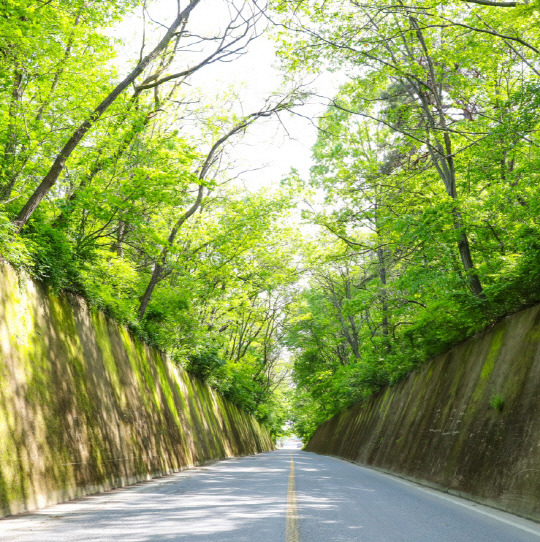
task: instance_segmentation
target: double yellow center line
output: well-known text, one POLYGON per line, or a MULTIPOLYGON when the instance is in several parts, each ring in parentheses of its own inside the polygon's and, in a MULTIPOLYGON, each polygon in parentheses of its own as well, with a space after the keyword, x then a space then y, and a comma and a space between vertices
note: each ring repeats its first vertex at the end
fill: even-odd
POLYGON ((299 542, 298 515, 297 503, 295 485, 294 461, 291 454, 290 471, 288 485, 287 509, 286 518, 286 542, 299 542))

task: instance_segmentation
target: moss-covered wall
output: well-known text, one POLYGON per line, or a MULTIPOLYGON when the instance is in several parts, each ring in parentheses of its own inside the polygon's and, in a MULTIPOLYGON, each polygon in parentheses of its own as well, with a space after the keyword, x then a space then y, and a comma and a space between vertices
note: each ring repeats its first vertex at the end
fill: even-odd
POLYGON ((0 269, 0 516, 17 513, 70 499, 77 496, 124 485, 222 457, 256 453, 274 448, 268 432, 252 418, 225 400, 208 387, 172 365, 164 355, 132 337, 128 331, 75 297, 55 296, 27 278, 17 275, 9 266, 1 264, 0 269))
POLYGON ((321 425, 307 445, 309 451, 338 456, 460 495, 531 519, 540 520, 540 305, 509 317, 477 336, 457 346, 431 362, 399 384, 385 389, 376 397, 356 405, 321 425))

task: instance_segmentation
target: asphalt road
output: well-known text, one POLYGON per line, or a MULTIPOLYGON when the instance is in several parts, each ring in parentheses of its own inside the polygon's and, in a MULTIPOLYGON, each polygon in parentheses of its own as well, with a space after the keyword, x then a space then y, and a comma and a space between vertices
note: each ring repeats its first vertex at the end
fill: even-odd
POLYGON ((381 542, 540 542, 540 525, 406 482, 336 459, 293 450, 282 450, 250 457, 223 461, 127 488, 44 509, 37 513, 0 520, 0 541, 5 542, 107 542, 168 542, 172 541, 215 542, 323 542, 338 541, 381 542))

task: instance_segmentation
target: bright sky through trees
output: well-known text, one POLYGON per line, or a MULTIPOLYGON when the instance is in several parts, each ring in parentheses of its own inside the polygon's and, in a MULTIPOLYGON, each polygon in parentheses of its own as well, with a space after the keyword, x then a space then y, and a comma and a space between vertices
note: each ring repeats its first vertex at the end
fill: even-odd
MULTIPOLYGON (((321 99, 312 97, 305 106, 297 109, 298 115, 283 115, 280 120, 272 119, 251 128, 246 136, 228 152, 235 163, 237 172, 242 172, 239 180, 246 189, 253 190, 261 186, 275 185, 294 168, 306 176, 312 164, 311 154, 317 135, 316 118, 323 113, 326 103, 321 99)), ((265 32, 254 40, 243 55, 232 62, 215 63, 211 70, 198 72, 191 83, 191 94, 207 104, 213 104, 218 96, 229 90, 238 93, 239 99, 235 105, 236 109, 245 113, 260 106, 262 100, 279 90, 283 86, 284 73, 279 70, 279 61, 276 56, 277 45, 272 36, 274 30, 270 21, 263 18, 260 25, 261 30, 267 28, 265 32)), ((124 42, 118 65, 137 57, 141 47, 143 22, 142 7, 107 33, 124 42)), ((210 36, 222 27, 227 18, 227 7, 219 0, 209 0, 201 11, 193 16, 193 26, 210 36)), ((148 29, 158 29, 160 24, 166 25, 175 16, 177 0, 154 0, 146 5, 145 23, 148 29)), ((340 77, 323 73, 316 76, 305 77, 306 85, 317 94, 332 96, 337 90, 340 77)))

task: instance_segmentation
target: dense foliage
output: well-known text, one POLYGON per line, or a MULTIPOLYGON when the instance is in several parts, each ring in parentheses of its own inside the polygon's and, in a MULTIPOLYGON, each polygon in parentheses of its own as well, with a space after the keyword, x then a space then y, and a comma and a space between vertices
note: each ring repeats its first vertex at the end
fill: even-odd
POLYGON ((261 14, 242 3, 222 2, 228 21, 215 30, 197 27, 190 18, 205 2, 182 3, 168 31, 152 22, 146 4, 137 0, 67 1, 10 0, 0 8, 0 134, 1 188, 0 242, 3 256, 16 266, 25 268, 53 288, 75 291, 154 345, 168 351, 172 358, 269 426, 274 435, 280 433, 287 413, 282 396, 287 370, 281 358, 280 334, 290 284, 296 280, 293 252, 284 241, 295 233, 279 223, 294 203, 287 190, 240 191, 227 156, 227 146, 238 141, 250 126, 289 108, 295 95, 260 96, 260 110, 245 114, 231 91, 201 99, 197 89, 191 90, 190 79, 200 70, 209 70, 218 60, 235 61, 258 34, 261 14), (140 55, 126 69, 132 71, 122 80, 123 58, 115 59, 117 52, 126 54, 120 43, 109 37, 116 22, 142 12, 137 24, 146 23, 140 55))
POLYGON ((378 2, 277 0, 265 14, 255 2, 222 1, 229 20, 213 32, 195 27, 191 15, 205 8, 204 0, 181 2, 168 30, 152 21, 145 3, 133 0, 82 1, 7 0, 0 9, 0 246, 2 255, 15 266, 25 268, 54 288, 75 291, 152 343, 280 434, 287 419, 293 419, 296 433, 307 438, 319 422, 403 376, 423 362, 507 314, 540 300, 539 148, 540 90, 539 11, 536 4, 483 6, 475 2, 378 2), (232 92, 205 98, 191 86, 192 77, 221 61, 232 62, 243 54, 268 20, 274 22, 284 74, 289 81, 324 70, 334 70, 344 82, 321 116, 309 179, 294 173, 277 189, 244 190, 234 181, 226 150, 255 124, 294 108, 307 97, 297 90, 261 99, 260 109, 247 114, 232 92), (146 26, 142 46, 122 75, 121 44, 111 37, 113 26, 140 9, 146 26), (297 223, 295 207, 302 210, 305 227, 297 223))
POLYGON ((537 6, 502 7, 424 0, 417 2, 279 2, 277 8, 282 15, 281 55, 288 70, 317 72, 323 66, 346 75, 346 80, 321 119, 310 179, 294 181, 310 187, 320 199, 305 216, 323 230, 308 253, 321 252, 309 265, 310 282, 297 306, 287 341, 295 353, 296 431, 308 437, 319 422, 386 385, 402 378, 409 370, 498 319, 540 299, 539 146, 540 60, 537 6))

